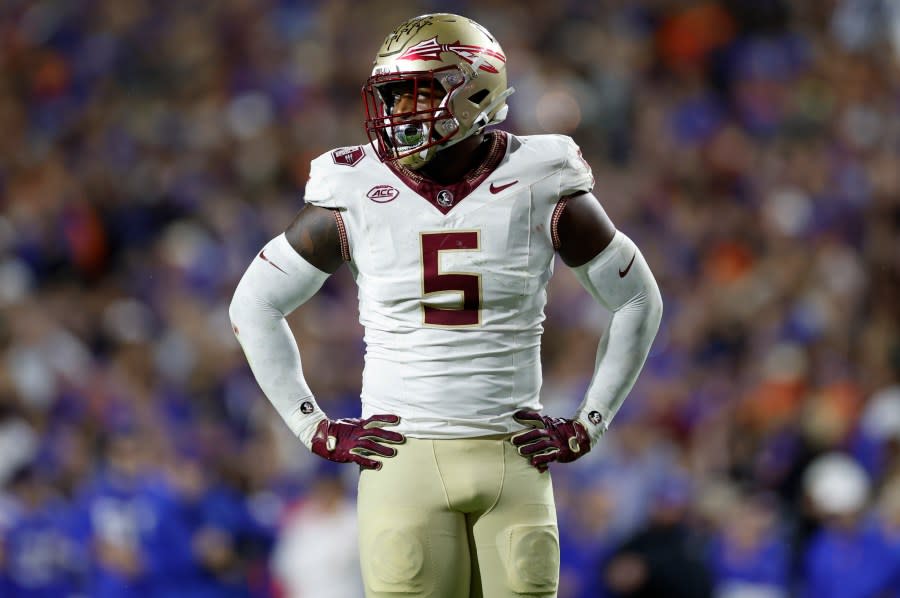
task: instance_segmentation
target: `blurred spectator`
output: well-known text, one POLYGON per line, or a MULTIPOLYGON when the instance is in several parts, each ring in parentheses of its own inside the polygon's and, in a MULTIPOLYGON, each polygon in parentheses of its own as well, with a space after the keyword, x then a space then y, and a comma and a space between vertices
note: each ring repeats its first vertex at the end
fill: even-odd
POLYGON ((711 544, 709 554, 711 571, 714 581, 714 597, 719 598, 786 598, 791 595, 791 562, 790 545, 785 531, 779 524, 777 507, 772 496, 740 496, 721 517, 721 530, 711 544))
POLYGON ((7 487, 15 503, 14 507, 17 511, 12 525, 0 531, 2 574, 0 584, 2 595, 11 598, 25 597, 44 598, 59 597, 63 598, 79 596, 87 573, 85 569, 88 563, 76 537, 72 509, 54 490, 45 475, 32 465, 18 470, 7 487))
POLYGON ((608 594, 597 571, 598 567, 602 567, 612 553, 621 537, 614 526, 616 494, 612 480, 589 484, 581 488, 579 483, 561 474, 553 479, 561 514, 559 518, 561 553, 561 584, 560 598, 605 598, 608 594))
POLYGON ((284 598, 299 598, 309 596, 325 598, 362 598, 363 590, 357 546, 357 522, 355 501, 348 496, 343 477, 344 467, 324 461, 317 469, 317 476, 305 498, 288 509, 280 529, 279 538, 272 555, 272 569, 280 595, 284 598))
POLYGON ((703 538, 691 529, 688 520, 690 499, 686 481, 679 479, 669 479, 656 490, 647 525, 621 545, 607 563, 602 576, 614 596, 625 598, 646 598, 669 595, 673 598, 702 598, 712 596, 711 578, 704 556, 706 549, 703 538))
POLYGON ((77 500, 77 508, 80 514, 79 539, 91 552, 93 569, 89 575, 89 593, 99 597, 152 596, 166 577, 160 573, 175 573, 174 552, 163 532, 168 515, 167 506, 157 490, 158 478, 150 466, 149 457, 143 449, 143 439, 132 430, 118 430, 110 437, 106 465, 86 486, 77 500))
POLYGON ((161 575, 155 595, 160 597, 189 595, 199 597, 243 598, 250 595, 251 559, 255 543, 265 545, 265 531, 255 523, 241 496, 223 484, 212 479, 207 466, 189 449, 180 452, 168 467, 167 499, 171 501, 165 521, 161 522, 161 535, 165 536, 168 554, 164 575, 161 575))
POLYGON ((811 538, 806 554, 804 596, 811 598, 852 598, 881 595, 893 588, 900 563, 895 547, 887 542, 883 530, 863 514, 870 498, 870 481, 862 467, 846 455, 833 453, 821 456, 811 463, 804 476, 806 489, 812 511, 823 527, 811 538))
POLYGON ((871 396, 859 422, 860 427, 859 450, 871 470, 877 475, 889 476, 900 471, 900 380, 875 391, 871 396))

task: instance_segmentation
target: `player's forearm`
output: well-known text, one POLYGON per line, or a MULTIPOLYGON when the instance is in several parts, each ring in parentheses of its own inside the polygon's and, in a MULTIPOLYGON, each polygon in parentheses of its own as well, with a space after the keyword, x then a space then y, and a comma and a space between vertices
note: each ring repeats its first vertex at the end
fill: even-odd
MULTIPOLYGON (((602 419, 599 428, 591 434, 593 442, 604 432, 634 385, 642 368, 657 330, 661 308, 661 302, 654 306, 652 300, 643 295, 614 313, 598 347, 594 374, 585 398, 575 416, 583 422, 590 422, 589 414, 593 411, 598 412, 602 419)), ((596 426, 587 426, 589 430, 596 426)))
POLYGON ((586 425, 593 443, 603 434, 633 386, 644 364, 658 329, 662 313, 662 301, 656 281, 639 250, 623 233, 617 232, 609 247, 587 264, 573 270, 579 281, 595 298, 613 312, 599 345, 593 376, 585 397, 575 416, 586 425), (602 417, 598 425, 596 416, 591 416, 594 411, 602 417))
POLYGON ((309 447, 316 423, 325 415, 316 404, 311 391, 303 376, 300 352, 284 316, 312 297, 329 275, 317 269, 297 254, 281 234, 268 243, 250 265, 238 285, 230 306, 229 313, 236 336, 243 349, 253 374, 264 393, 293 432, 309 447))

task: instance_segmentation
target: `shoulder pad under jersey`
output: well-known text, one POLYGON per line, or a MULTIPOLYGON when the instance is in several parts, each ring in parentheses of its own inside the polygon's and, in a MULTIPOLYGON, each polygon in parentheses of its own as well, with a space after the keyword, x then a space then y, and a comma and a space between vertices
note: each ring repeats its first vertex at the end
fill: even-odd
POLYGON ((521 136, 514 138, 522 145, 519 147, 513 146, 513 152, 522 151, 527 152, 533 155, 532 160, 536 160, 551 172, 557 172, 559 176, 559 184, 558 197, 562 197, 592 190, 594 185, 594 179, 591 168, 582 156, 580 148, 570 136, 556 134, 546 134, 542 135, 521 136))
POLYGON ((337 148, 329 151, 312 160, 310 167, 310 175, 305 187, 304 201, 309 204, 329 208, 345 208, 344 201, 348 195, 347 190, 337 183, 354 175, 359 171, 380 163, 371 147, 367 145, 359 145, 337 148), (336 189, 343 189, 341 193, 336 193, 336 189))

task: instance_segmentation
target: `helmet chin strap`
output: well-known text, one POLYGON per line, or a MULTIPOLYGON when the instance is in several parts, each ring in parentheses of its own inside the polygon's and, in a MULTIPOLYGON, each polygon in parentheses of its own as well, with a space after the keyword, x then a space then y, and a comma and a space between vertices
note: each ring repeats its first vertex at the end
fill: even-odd
MULTIPOLYGON (((492 119, 489 115, 492 111, 503 104, 508 97, 515 91, 513 87, 509 87, 496 98, 483 110, 479 113, 474 121, 473 126, 465 135, 456 136, 444 143, 429 147, 400 159, 399 162, 406 167, 415 170, 419 169, 432 160, 438 151, 448 148, 480 132, 487 126, 497 124, 504 121, 508 112, 508 106, 502 106, 492 119)), ((423 130, 423 139, 427 139, 430 134, 430 128, 428 123, 421 123, 423 130)), ((456 119, 444 122, 453 122, 458 127, 456 119)), ((392 133, 392 137, 396 140, 396 134, 392 133)), ((402 147, 397 146, 398 150, 402 151, 402 147)), ((409 145, 406 149, 412 149, 409 145)))
POLYGON ((438 149, 442 150, 452 146, 466 139, 471 136, 481 132, 487 126, 498 124, 504 121, 508 112, 508 106, 504 106, 497 111, 496 115, 492 118, 489 116, 492 111, 505 102, 508 97, 513 94, 515 90, 513 87, 509 87, 500 94, 483 110, 477 115, 473 122, 473 125, 467 133, 453 138, 444 143, 437 145, 438 149))
POLYGON ((481 112, 475 120, 477 122, 483 119, 487 121, 481 128, 491 125, 499 124, 504 121, 508 112, 508 106, 504 106, 498 110, 495 116, 489 120, 489 114, 515 92, 514 87, 510 87, 505 90, 489 105, 481 112))

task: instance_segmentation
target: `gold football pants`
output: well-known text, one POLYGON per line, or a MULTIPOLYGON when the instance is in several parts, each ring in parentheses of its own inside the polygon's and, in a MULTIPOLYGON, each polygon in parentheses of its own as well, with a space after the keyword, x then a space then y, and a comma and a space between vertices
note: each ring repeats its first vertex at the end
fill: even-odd
POLYGON ((359 483, 358 504, 361 563, 367 598, 429 597, 438 598, 501 598, 519 596, 547 598, 556 597, 559 572, 559 545, 555 506, 549 472, 541 474, 516 452, 507 437, 436 440, 408 438, 393 458, 385 459, 381 471, 362 471, 359 483))

